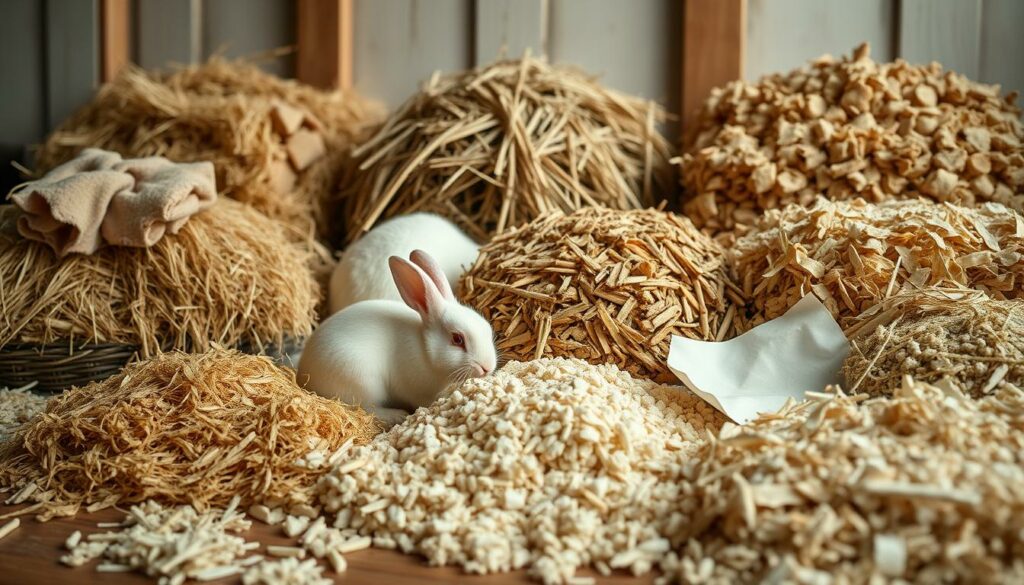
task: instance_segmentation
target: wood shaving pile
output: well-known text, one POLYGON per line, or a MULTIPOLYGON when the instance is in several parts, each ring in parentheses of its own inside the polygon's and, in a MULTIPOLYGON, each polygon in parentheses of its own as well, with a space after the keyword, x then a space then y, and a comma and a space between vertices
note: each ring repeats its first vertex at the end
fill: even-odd
POLYGON ((1024 131, 1014 93, 1002 97, 998 86, 976 83, 939 65, 913 66, 901 60, 879 64, 870 59, 868 45, 860 45, 851 56, 837 61, 826 55, 795 71, 767 76, 754 83, 735 81, 713 91, 690 130, 681 166, 681 181, 689 200, 684 209, 697 225, 713 233, 732 231, 741 236, 762 212, 796 202, 807 205, 820 193, 835 201, 860 197, 876 202, 892 198, 926 197, 971 206, 991 200, 1024 211, 1024 131))
POLYGON ((684 475, 695 473, 701 462, 691 456, 706 431, 715 431, 723 418, 703 401, 683 389, 635 379, 611 365, 591 365, 581 361, 558 358, 509 363, 491 377, 472 379, 414 414, 366 447, 358 448, 319 481, 320 500, 327 512, 338 512, 333 525, 371 536, 404 552, 423 554, 432 565, 460 565, 469 573, 488 573, 525 568, 548 584, 570 581, 577 567, 592 565, 606 575, 618 567, 639 574, 649 571, 670 547, 663 533, 681 530, 693 503, 682 499, 684 475))
POLYGON ((168 353, 127 367, 122 374, 52 398, 43 414, 18 432, 0 451, 0 487, 16 491, 7 503, 36 502, 14 514, 38 511, 41 519, 76 514, 81 506, 91 512, 115 504, 155 499, 165 503, 188 503, 199 509, 228 503, 237 494, 244 504, 270 502, 301 504, 312 500, 312 489, 320 470, 304 461, 311 451, 333 452, 349 440, 365 444, 379 431, 377 420, 362 410, 311 394, 296 385, 293 371, 276 367, 269 359, 221 349, 198 355, 168 353))
POLYGON ((749 303, 749 316, 738 320, 741 331, 781 315, 805 294, 813 292, 846 329, 857 315, 902 289, 947 285, 966 287, 983 291, 996 300, 1024 298, 1024 216, 992 202, 973 208, 924 200, 892 201, 876 205, 860 200, 833 202, 820 198, 810 209, 795 205, 767 214, 756 231, 740 239, 733 250, 737 278, 749 303))
POLYGON ((953 289, 926 289, 894 295, 862 314, 857 320, 857 326, 848 331, 852 347, 842 369, 848 389, 874 395, 883 395, 898 386, 902 375, 911 375, 919 382, 936 383, 947 378, 974 398, 981 398, 1004 386, 1010 385, 1024 390, 1024 300, 990 300, 982 292, 953 289))
POLYGON ((32 393, 29 387, 11 389, 0 387, 0 442, 4 441, 22 425, 33 418, 45 408, 48 398, 32 393))
POLYGON ((433 211, 451 219, 480 241, 556 209, 568 212, 584 206, 601 205, 621 209, 648 207, 671 192, 670 147, 656 128, 666 115, 657 103, 611 91, 578 70, 529 58, 501 61, 480 69, 431 78, 424 88, 400 107, 371 139, 354 150, 350 176, 345 180, 336 216, 350 242, 383 218, 412 211, 433 211))
POLYGON ((522 361, 546 356, 579 358, 595 363, 614 363, 633 374, 665 381, 675 379, 665 364, 672 334, 706 340, 729 338, 737 302, 742 306, 738 288, 726 276, 724 251, 712 239, 698 232, 687 218, 653 209, 625 211, 587 207, 568 215, 554 211, 521 228, 498 236, 482 248, 478 259, 461 281, 461 298, 488 319, 499 338, 497 346, 503 354, 522 361))
POLYGON ((352 92, 325 91, 265 73, 250 63, 214 58, 206 63, 163 74, 126 66, 114 80, 100 88, 94 99, 55 130, 35 156, 40 174, 70 159, 87 146, 116 151, 129 158, 158 155, 177 161, 212 161, 216 169, 220 194, 250 204, 271 217, 288 223, 292 236, 306 239, 316 231, 314 220, 321 219, 323 203, 336 187, 348 146, 365 137, 370 125, 383 117, 383 109, 352 92), (321 141, 324 155, 313 161, 302 160, 305 149, 296 149, 280 131, 282 120, 293 116, 279 116, 282 111, 304 115, 321 141))
POLYGON ((148 357, 162 350, 205 351, 214 345, 250 347, 262 351, 269 343, 281 347, 286 339, 299 339, 311 334, 320 290, 308 268, 312 256, 306 247, 289 241, 281 224, 240 203, 222 198, 212 208, 194 216, 174 237, 166 237, 150 248, 105 247, 93 255, 72 255, 59 260, 47 245, 22 238, 14 229, 16 212, 12 206, 0 206, 0 349, 10 344, 83 343, 114 343, 138 347, 139 357, 148 357))
POLYGON ((663 582, 706 583, 872 583, 893 581, 923 583, 1011 583, 1024 581, 1024 392, 1007 388, 982 401, 971 400, 954 389, 944 390, 908 379, 888 398, 864 399, 820 394, 744 426, 728 425, 698 450, 681 492, 692 511, 670 536, 675 551, 662 562, 663 582))
POLYGON ((246 571, 242 578, 243 585, 332 585, 335 581, 322 575, 322 569, 314 558, 302 561, 296 558, 283 558, 278 560, 259 563, 246 571))

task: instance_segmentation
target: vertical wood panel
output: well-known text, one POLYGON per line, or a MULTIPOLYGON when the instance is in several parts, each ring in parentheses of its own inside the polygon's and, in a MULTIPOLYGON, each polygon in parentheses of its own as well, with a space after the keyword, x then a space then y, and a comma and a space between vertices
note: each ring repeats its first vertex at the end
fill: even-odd
MULTIPOLYGON (((234 58, 252 58, 276 49, 292 46, 296 43, 296 4, 290 0, 204 0, 202 4, 203 41, 204 59, 216 54, 234 58)), ((258 62, 266 70, 280 76, 293 76, 295 56, 292 54, 272 59, 263 59, 258 62)))
POLYGON ((46 36, 47 126, 51 130, 79 107, 89 100, 99 81, 99 11, 98 0, 46 0, 45 24, 46 36))
POLYGON ((100 70, 101 80, 105 82, 114 78, 117 74, 130 60, 130 14, 129 0, 101 0, 100 13, 101 22, 100 26, 101 40, 101 63, 100 70))
POLYGON ((764 75, 792 70, 819 56, 827 53, 836 56, 851 54, 853 48, 865 41, 870 43, 872 57, 879 61, 887 61, 895 58, 894 45, 896 0, 755 0, 749 0, 748 34, 746 79, 754 80, 764 75))
POLYGON ((472 0, 357 0, 355 4, 354 63, 354 85, 364 95, 381 100, 392 108, 403 102, 434 72, 460 70, 471 66, 473 51, 471 43, 472 27, 472 0))
POLYGON ((979 79, 987 83, 999 83, 1005 92, 1016 91, 1024 94, 1024 0, 985 0, 983 6, 981 45, 981 61, 979 79))
POLYGON ((515 58, 521 56, 527 48, 534 55, 546 55, 548 51, 547 37, 549 0, 476 0, 475 9, 475 64, 480 65, 490 63, 500 56, 515 58))
POLYGON ((299 0, 297 21, 298 49, 296 72, 298 79, 315 86, 325 88, 349 88, 352 84, 353 16, 352 0, 299 0))
POLYGON ((683 23, 683 47, 682 115, 684 128, 713 88, 743 76, 746 44, 746 0, 685 0, 683 23))
MULTIPOLYGON (((982 0, 900 0, 899 56, 912 63, 927 63, 938 60, 945 68, 959 72, 973 79, 978 77, 980 65, 982 0)), ((1017 22, 1019 35, 1021 23, 1017 22)))
POLYGON ((165 69, 172 64, 189 64, 199 62, 202 57, 202 11, 201 0, 137 0, 138 20, 138 33, 137 62, 143 67, 149 69, 165 69))

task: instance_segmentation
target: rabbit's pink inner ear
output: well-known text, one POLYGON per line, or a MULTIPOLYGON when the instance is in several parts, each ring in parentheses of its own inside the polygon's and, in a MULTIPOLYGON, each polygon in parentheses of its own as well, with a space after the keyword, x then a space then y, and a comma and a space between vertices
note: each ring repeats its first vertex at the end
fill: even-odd
POLYGON ((417 249, 410 254, 410 260, 424 271, 443 298, 450 300, 454 300, 454 296, 449 283, 445 274, 439 263, 431 256, 425 252, 417 249))
POLYGON ((411 308, 415 310, 425 318, 428 314, 428 307, 426 282, 421 272, 413 265, 404 259, 396 256, 389 257, 389 263, 394 281, 404 302, 411 308))

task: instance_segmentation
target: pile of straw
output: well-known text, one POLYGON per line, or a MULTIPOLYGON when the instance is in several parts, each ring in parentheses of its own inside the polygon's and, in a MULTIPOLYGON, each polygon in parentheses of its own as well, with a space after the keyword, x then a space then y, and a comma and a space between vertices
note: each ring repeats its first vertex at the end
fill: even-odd
POLYGON ((301 462, 311 451, 332 452, 348 441, 365 444, 379 431, 375 419, 362 410, 314 395, 297 386, 293 371, 279 368, 268 359, 217 349, 201 355, 169 353, 127 367, 121 374, 51 398, 43 414, 14 435, 0 450, 0 487, 19 489, 10 500, 36 502, 16 513, 38 512, 44 518, 73 515, 84 505, 91 511, 108 506, 152 499, 165 503, 191 504, 199 509, 227 505, 237 494, 243 505, 257 502, 304 503, 315 501, 311 490, 319 472, 301 462))
POLYGON ((222 198, 210 209, 192 217, 176 236, 166 236, 150 248, 105 247, 92 255, 72 255, 60 260, 47 245, 20 237, 14 229, 14 207, 0 209, 0 349, 10 344, 109 343, 137 346, 141 358, 163 350, 205 351, 215 343, 227 347, 245 346, 262 351, 269 343, 281 347, 287 339, 300 339, 311 333, 320 290, 308 269, 311 253, 306 246, 288 241, 283 225, 238 202, 222 198))
POLYGON ((498 335, 498 349, 513 359, 525 360, 543 357, 576 357, 594 363, 612 363, 633 374, 662 381, 675 380, 665 364, 672 334, 705 340, 720 340, 730 336, 739 290, 726 276, 724 252, 711 238, 700 233, 687 218, 653 209, 624 211, 586 207, 568 215, 556 210, 521 228, 502 234, 481 249, 478 259, 461 281, 462 298, 486 317, 498 335))
POLYGON ((298 238, 314 234, 314 220, 320 220, 323 200, 336 187, 344 154, 352 142, 364 137, 369 124, 381 118, 381 108, 350 92, 327 92, 262 72, 250 63, 213 58, 209 62, 163 75, 129 67, 100 89, 92 102, 70 117, 51 135, 36 155, 37 172, 41 174, 70 159, 86 146, 116 151, 128 158, 157 155, 184 162, 209 160, 215 164, 219 194, 250 204, 271 217, 288 223, 298 238), (326 146, 326 154, 297 175, 294 185, 275 183, 275 163, 283 164, 287 156, 281 137, 274 127, 273 110, 281 102, 315 117, 326 146))
POLYGON ((573 211, 583 206, 600 205, 621 209, 647 207, 665 196, 670 188, 669 146, 656 128, 666 115, 658 104, 608 90, 577 70, 527 57, 501 62, 479 69, 431 79, 424 89, 406 102, 370 140, 353 151, 352 175, 344 184, 336 217, 346 227, 349 242, 373 226, 380 219, 415 210, 429 210, 451 218, 478 240, 528 222, 549 210, 573 211))
POLYGON ((884 395, 899 384, 903 375, 910 375, 920 382, 935 383, 947 378, 965 393, 979 399, 1006 385, 1024 389, 1024 300, 990 300, 981 292, 956 289, 928 289, 895 295, 862 314, 848 332, 853 348, 842 368, 849 390, 873 395, 884 395))
POLYGON ((684 209, 699 227, 715 232, 726 230, 742 235, 764 210, 783 207, 792 202, 811 203, 818 194, 837 201, 860 197, 876 202, 892 198, 927 197, 969 206, 991 201, 1024 211, 1024 128, 1015 93, 1001 96, 999 86, 976 83, 935 63, 919 67, 905 62, 877 63, 870 58, 868 45, 861 45, 848 57, 836 60, 826 55, 795 71, 768 76, 753 83, 734 81, 712 92, 689 131, 681 172, 682 185, 689 200, 684 209))
POLYGON ((958 285, 983 291, 996 300, 1024 298, 1024 217, 1000 204, 990 203, 974 208, 924 200, 892 201, 876 205, 860 200, 833 202, 821 197, 811 209, 795 205, 768 214, 753 233, 741 238, 734 248, 735 269, 749 303, 750 314, 739 326, 743 330, 781 315, 804 295, 812 291, 837 318, 844 329, 864 310, 902 289, 946 285, 958 285))

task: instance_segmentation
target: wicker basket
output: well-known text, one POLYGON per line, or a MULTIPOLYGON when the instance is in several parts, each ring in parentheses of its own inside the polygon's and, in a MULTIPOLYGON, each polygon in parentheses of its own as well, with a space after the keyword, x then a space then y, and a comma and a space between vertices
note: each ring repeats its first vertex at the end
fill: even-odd
MULTIPOLYGON (((117 373, 136 357, 138 346, 115 344, 86 344, 76 347, 69 343, 36 345, 28 344, 12 344, 0 350, 0 387, 17 388, 36 382, 35 392, 43 394, 59 393, 73 386, 82 386, 91 382, 105 379, 117 373)), ((273 344, 265 346, 263 353, 249 343, 238 347, 239 351, 252 354, 264 353, 278 363, 291 366, 295 356, 301 349, 303 342, 287 337, 282 345, 273 344)))

